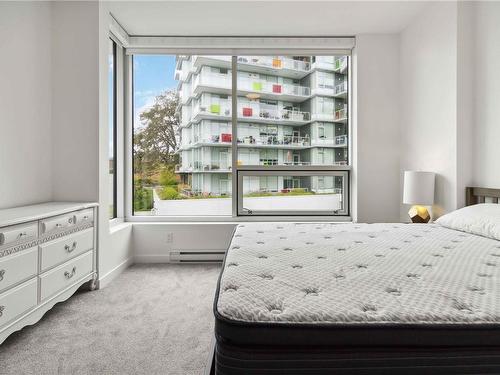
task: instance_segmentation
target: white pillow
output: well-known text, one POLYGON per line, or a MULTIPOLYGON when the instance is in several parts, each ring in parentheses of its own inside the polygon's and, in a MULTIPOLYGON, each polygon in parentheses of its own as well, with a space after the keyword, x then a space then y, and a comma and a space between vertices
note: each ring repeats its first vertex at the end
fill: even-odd
POLYGON ((437 223, 444 227, 495 239, 500 241, 500 204, 484 203, 462 208, 445 215, 436 220, 437 223))

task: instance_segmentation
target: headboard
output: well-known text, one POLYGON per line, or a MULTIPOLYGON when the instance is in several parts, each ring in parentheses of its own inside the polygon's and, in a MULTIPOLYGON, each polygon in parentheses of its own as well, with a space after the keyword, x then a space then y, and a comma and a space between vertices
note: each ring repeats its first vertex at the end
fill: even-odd
POLYGON ((485 188, 475 187, 466 187, 466 206, 468 206, 480 203, 485 203, 486 199, 490 198, 492 203, 498 203, 500 196, 500 189, 485 188))

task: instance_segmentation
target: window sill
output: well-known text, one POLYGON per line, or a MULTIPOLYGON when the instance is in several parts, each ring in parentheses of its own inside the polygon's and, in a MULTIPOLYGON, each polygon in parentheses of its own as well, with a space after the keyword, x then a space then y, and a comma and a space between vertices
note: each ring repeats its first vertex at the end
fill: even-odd
POLYGON ((191 223, 195 224, 206 223, 235 224, 249 222, 324 222, 347 223, 353 223, 352 217, 348 216, 237 216, 239 217, 225 216, 210 217, 202 216, 187 216, 183 217, 179 216, 175 217, 163 216, 134 216, 125 218, 125 223, 191 223))

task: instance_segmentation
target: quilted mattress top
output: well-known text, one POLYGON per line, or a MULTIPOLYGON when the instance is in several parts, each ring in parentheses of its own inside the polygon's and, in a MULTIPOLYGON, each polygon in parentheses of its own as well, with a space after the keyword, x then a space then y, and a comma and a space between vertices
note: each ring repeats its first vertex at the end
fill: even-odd
POLYGON ((435 224, 415 224, 249 223, 237 227, 225 260, 216 303, 217 312, 224 318, 234 321, 254 323, 329 324, 402 324, 487 324, 500 323, 500 241, 445 228, 435 224))

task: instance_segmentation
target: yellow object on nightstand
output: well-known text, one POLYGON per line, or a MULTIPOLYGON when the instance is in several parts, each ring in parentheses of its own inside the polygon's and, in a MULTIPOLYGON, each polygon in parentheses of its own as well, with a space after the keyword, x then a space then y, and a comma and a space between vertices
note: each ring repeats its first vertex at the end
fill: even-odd
POLYGON ((426 207, 417 205, 413 206, 412 206, 408 212, 410 218, 413 223, 428 223, 430 219, 430 215, 426 207))

